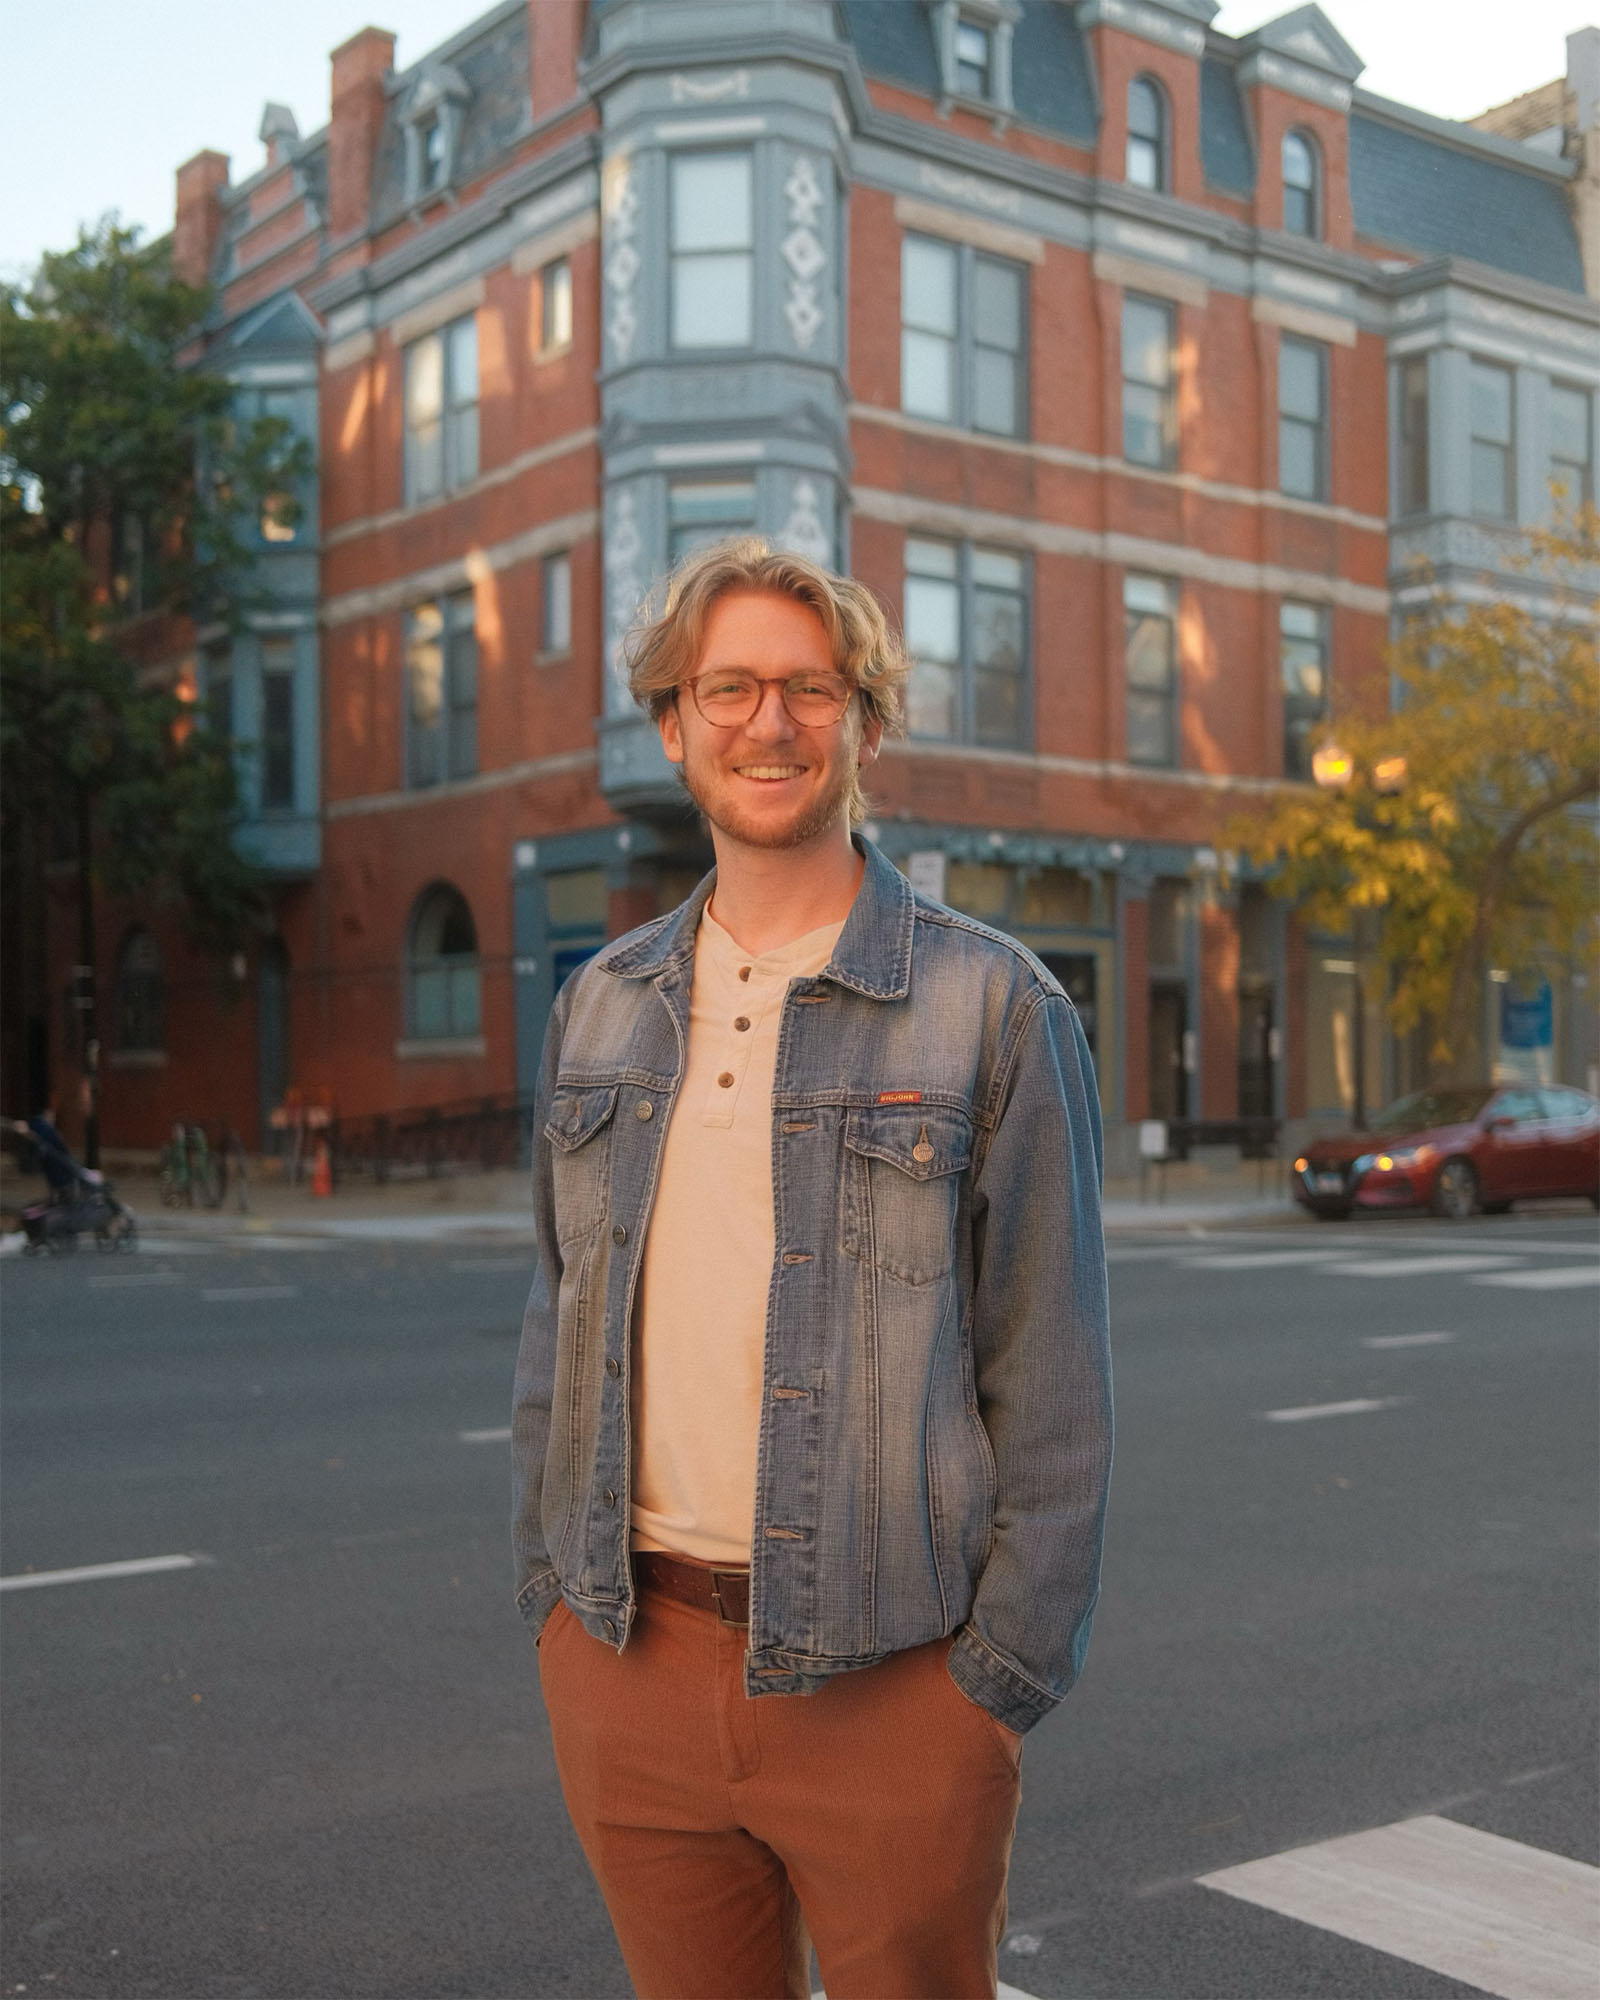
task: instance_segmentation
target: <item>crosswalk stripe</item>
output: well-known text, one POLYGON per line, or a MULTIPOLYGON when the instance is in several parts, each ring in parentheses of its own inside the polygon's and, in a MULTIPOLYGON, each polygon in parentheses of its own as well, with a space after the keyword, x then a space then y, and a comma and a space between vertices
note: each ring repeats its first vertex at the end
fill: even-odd
POLYGON ((1189 1257, 1184 1260, 1187 1267, 1224 1271, 1239 1271, 1320 1264, 1338 1259, 1346 1253, 1333 1249, 1323 1248, 1251 1252, 1225 1253, 1189 1257))
POLYGON ((1434 1815, 1426 1815, 1224 1869, 1198 1878, 1201 1885, 1371 1947, 1509 2000, 1594 2000, 1596 1955, 1600 1950, 1600 1869, 1434 1815))
POLYGON ((1469 1281, 1475 1284, 1539 1290, 1551 1290, 1600 1285, 1600 1265, 1591 1264, 1581 1266, 1547 1267, 1482 1275, 1473 1278, 1469 1281))
POLYGON ((1262 1412, 1263 1420, 1274 1423, 1293 1423, 1345 1415, 1369 1413, 1397 1406, 1409 1400, 1405 1397, 1390 1396, 1381 1398, 1352 1399, 1308 1406, 1295 1406, 1262 1412))
POLYGON ((1455 1254, 1406 1258, 1386 1258, 1333 1262, 1323 1265, 1323 1271, 1330 1275, 1387 1278, 1456 1274, 1489 1270, 1516 1265, 1522 1260, 1516 1256, 1455 1254))

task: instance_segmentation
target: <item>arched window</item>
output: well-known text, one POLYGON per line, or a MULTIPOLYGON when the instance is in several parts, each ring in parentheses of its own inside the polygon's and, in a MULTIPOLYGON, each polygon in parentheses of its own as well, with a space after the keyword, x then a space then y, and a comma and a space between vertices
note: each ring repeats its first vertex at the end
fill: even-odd
POLYGON ((1315 142, 1302 130, 1291 130, 1285 134, 1282 144, 1282 169, 1284 192, 1284 227, 1287 232, 1310 238, 1320 237, 1320 186, 1319 158, 1315 142))
POLYGON ((1130 185, 1157 191, 1168 191, 1168 143, 1166 102, 1159 85, 1149 75, 1140 75, 1130 83, 1128 93, 1128 129, 1126 159, 1126 179, 1130 185))
POLYGON ((158 1052, 164 1049, 165 1007, 164 973, 160 951, 152 932, 142 927, 130 931, 119 950, 115 976, 114 1003, 115 1048, 119 1052, 158 1052))
POLYGON ((475 926, 467 900, 451 884, 435 883, 419 897, 411 921, 408 952, 408 1032, 414 1039, 425 1040, 473 1037, 480 1032, 480 979, 475 926))

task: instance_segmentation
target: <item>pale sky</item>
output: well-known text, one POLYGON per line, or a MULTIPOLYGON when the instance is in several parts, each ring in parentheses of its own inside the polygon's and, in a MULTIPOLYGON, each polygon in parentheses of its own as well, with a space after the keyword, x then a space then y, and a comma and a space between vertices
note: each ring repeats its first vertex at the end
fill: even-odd
MULTIPOLYGON (((5 133, 9 180, 0 207, 0 276, 25 277, 42 249, 69 247, 79 224, 113 208, 154 236, 172 226, 174 169, 207 146, 231 154, 235 180, 249 176, 264 158, 257 134, 264 101, 288 103, 307 134, 328 117, 328 51, 370 21, 398 33, 397 62, 406 66, 485 10, 485 0, 175 0, 7 0, 5 133)), ((1594 16, 1595 0, 1423 0, 1324 0, 1324 10, 1367 65, 1362 86, 1445 117, 1464 118, 1565 72, 1564 35, 1594 16)), ((1236 36, 1289 9, 1292 0, 1226 0, 1214 25, 1236 36)))

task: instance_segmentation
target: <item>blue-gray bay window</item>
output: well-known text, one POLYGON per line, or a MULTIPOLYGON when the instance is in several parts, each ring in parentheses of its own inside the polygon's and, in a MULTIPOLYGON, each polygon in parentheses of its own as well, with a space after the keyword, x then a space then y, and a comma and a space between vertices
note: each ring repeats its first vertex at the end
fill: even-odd
POLYGON ((1126 717, 1126 761, 1157 768, 1174 768, 1178 762, 1177 588, 1168 579, 1128 572, 1124 578, 1126 717))
POLYGON ((1418 355, 1404 359, 1399 368, 1399 453, 1398 507, 1402 516, 1427 513, 1430 502, 1428 356, 1418 355))
POLYGON ((674 481, 668 489, 668 560, 673 566, 696 550, 734 536, 754 532, 756 516, 756 493, 753 479, 674 481))
POLYGON ((1284 600, 1280 606, 1280 652, 1283 711, 1283 767, 1285 777, 1306 780, 1312 777, 1311 758, 1321 738, 1328 714, 1328 622, 1325 607, 1284 600))
POLYGON ((1177 464, 1177 429, 1174 375, 1174 310, 1170 305, 1130 294, 1124 297, 1122 311, 1123 456, 1128 462, 1168 470, 1177 464))
POLYGON ((411 343, 404 352, 404 492, 407 505, 425 502, 476 479, 479 464, 478 358, 476 317, 472 314, 411 343))
POLYGON ((714 349, 749 346, 753 338, 753 172, 751 155, 745 151, 674 155, 670 175, 670 298, 672 346, 679 349, 714 349))
POLYGON ((902 244, 901 406, 909 414, 1005 436, 1022 436, 1027 428, 1026 332, 1028 293, 1024 266, 938 239, 907 233, 902 244))
POLYGON ((418 1041, 457 1040, 478 1036, 481 1027, 480 974, 475 926, 467 900, 453 885, 440 882, 425 890, 415 905, 408 937, 407 992, 407 1032, 418 1041))
POLYGON ((1026 558, 1011 551, 911 536, 906 542, 904 628, 913 663, 908 691, 908 729, 913 737, 1001 748, 1021 747, 1027 738, 1028 585, 1026 558))
POLYGON ((1283 494, 1318 501, 1328 499, 1328 385, 1327 352, 1323 343, 1285 333, 1280 337, 1278 377, 1279 397, 1279 486, 1283 494))
POLYGON ((1514 375, 1512 369, 1474 358, 1470 362, 1470 504, 1474 517, 1509 521, 1515 514, 1514 375))
POLYGON ((405 657, 406 699, 406 783, 409 788, 424 788, 444 781, 472 776, 477 772, 477 649, 473 592, 469 591, 414 607, 407 621, 405 657))
POLYGON ((293 810, 296 802, 295 715, 295 641, 291 638, 263 638, 260 653, 260 696, 259 801, 263 811, 293 810))
POLYGON ((1549 482, 1560 505, 1568 510, 1591 502, 1594 496, 1592 468, 1592 400, 1587 389, 1552 381, 1549 391, 1549 482))

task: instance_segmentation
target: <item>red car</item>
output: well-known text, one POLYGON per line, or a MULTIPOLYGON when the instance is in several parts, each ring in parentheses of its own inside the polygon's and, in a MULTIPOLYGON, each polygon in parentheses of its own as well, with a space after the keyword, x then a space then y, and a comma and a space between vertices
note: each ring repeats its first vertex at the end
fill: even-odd
POLYGON ((1443 1216, 1462 1220, 1476 1212, 1503 1213, 1521 1198, 1585 1196, 1600 1210, 1600 1102, 1574 1088, 1515 1086, 1428 1089, 1399 1099, 1371 1122, 1368 1130, 1316 1139, 1295 1162, 1291 1185, 1295 1199, 1321 1218, 1345 1218, 1355 1209, 1375 1210, 1426 1207, 1443 1216))

